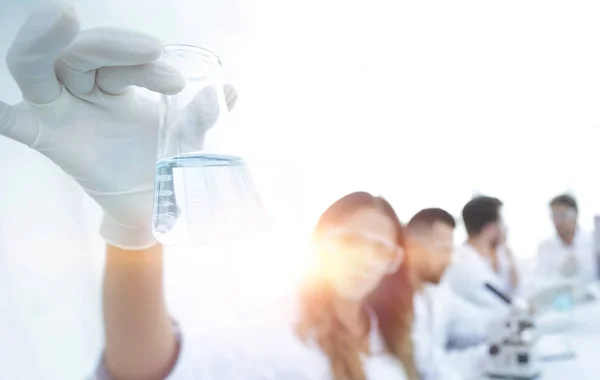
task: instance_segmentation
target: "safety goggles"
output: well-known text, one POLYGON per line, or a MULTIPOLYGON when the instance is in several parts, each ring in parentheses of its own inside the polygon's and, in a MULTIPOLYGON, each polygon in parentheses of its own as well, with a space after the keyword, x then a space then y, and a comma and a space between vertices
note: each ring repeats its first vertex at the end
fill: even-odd
POLYGON ((445 253, 452 253, 454 249, 454 245, 450 243, 444 243, 436 242, 431 245, 431 246, 436 252, 445 253))
MULTIPOLYGON (((388 274, 396 272, 401 264, 404 257, 404 250, 395 243, 379 235, 361 231, 357 231, 345 229, 334 229, 329 231, 325 234, 325 238, 335 243, 340 249, 339 254, 365 254, 365 252, 370 252, 375 254, 377 260, 387 260, 389 263, 387 270, 388 274)), ((347 257, 348 260, 352 260, 352 257, 347 257)))
POLYGON ((551 217, 553 221, 571 221, 577 218, 577 212, 573 209, 568 209, 570 210, 562 211, 554 211, 551 213, 551 217))

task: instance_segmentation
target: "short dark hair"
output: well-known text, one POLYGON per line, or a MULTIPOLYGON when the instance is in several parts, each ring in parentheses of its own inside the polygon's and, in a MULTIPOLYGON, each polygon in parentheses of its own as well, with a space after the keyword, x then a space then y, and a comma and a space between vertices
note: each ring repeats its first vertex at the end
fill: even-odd
POLYGON ((578 210, 578 206, 576 201, 574 197, 568 194, 560 194, 552 199, 549 204, 551 208, 552 207, 559 205, 563 205, 569 207, 573 209, 577 212, 578 210))
POLYGON ((500 207, 504 204, 497 198, 486 196, 476 196, 465 205, 462 211, 463 220, 468 236, 471 237, 476 236, 481 233, 485 226, 498 221, 500 217, 500 207))
POLYGON ((454 218, 451 214, 444 210, 440 208, 428 208, 420 211, 413 216, 408 223, 407 226, 410 230, 421 228, 431 228, 435 222, 439 222, 454 228, 456 227, 456 222, 454 218))

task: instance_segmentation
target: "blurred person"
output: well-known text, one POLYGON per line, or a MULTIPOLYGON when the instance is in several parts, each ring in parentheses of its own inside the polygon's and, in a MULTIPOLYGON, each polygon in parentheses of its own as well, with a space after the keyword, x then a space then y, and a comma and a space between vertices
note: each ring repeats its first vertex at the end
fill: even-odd
POLYGON ((540 243, 537 255, 536 277, 547 280, 558 279, 573 279, 584 286, 597 280, 597 265, 594 253, 593 237, 581 229, 578 224, 578 206, 575 198, 567 194, 562 194, 553 198, 549 204, 552 220, 555 228, 556 234, 540 243))
POLYGON ((467 241, 455 249, 453 262, 449 269, 445 279, 453 290, 460 296, 468 301, 481 306, 498 307, 505 307, 504 301, 487 289, 484 285, 489 284, 507 296, 513 295, 515 291, 513 284, 513 279, 517 270, 514 259, 509 256, 509 251, 501 248, 506 233, 501 214, 502 202, 497 198, 486 196, 476 196, 465 205, 462 211, 463 220, 468 236, 467 241))
POLYGON ((282 378, 353 380, 389 378, 400 379, 417 379, 412 351, 411 330, 413 314, 412 305, 413 295, 408 264, 404 258, 405 232, 389 202, 364 192, 356 192, 343 197, 330 206, 319 219, 314 232, 315 249, 317 254, 316 266, 298 296, 298 321, 275 323, 226 339, 227 343, 213 344, 228 334, 194 334, 195 326, 169 326, 157 321, 169 318, 161 296, 160 271, 151 276, 146 275, 158 269, 161 248, 157 246, 142 252, 128 252, 109 246, 105 289, 115 289, 105 294, 105 314, 114 321, 106 325, 107 331, 114 339, 107 341, 106 353, 97 373, 97 379, 146 378, 164 378, 170 372, 169 379, 205 378, 234 379, 260 377, 277 379, 282 378), (141 363, 136 353, 123 351, 123 347, 140 348, 154 329, 163 329, 164 341, 156 341, 154 349, 160 352, 165 346, 172 347, 161 363, 141 363), (135 268, 126 269, 116 263, 132 255, 154 255, 150 262, 137 261, 135 268), (125 272, 140 271, 140 278, 124 278, 125 272), (144 322, 133 331, 131 323, 141 318, 144 322), (153 288, 156 295, 135 294, 153 288), (133 310, 141 309, 151 312, 136 315, 133 310), (134 294, 139 297, 135 304, 130 303, 134 294), (126 318, 129 312, 135 315, 126 318), (169 345, 175 339, 176 345, 169 345))
MULTIPOLYGON (((334 203, 321 217, 315 230, 315 240, 318 257, 316 269, 296 300, 299 304, 298 319, 282 325, 268 324, 254 331, 228 330, 227 334, 206 333, 206 328, 175 323, 168 311, 163 288, 163 250, 152 234, 153 189, 158 127, 157 99, 145 96, 134 87, 144 87, 157 93, 174 94, 184 89, 185 81, 176 70, 158 61, 164 45, 154 37, 121 28, 98 28, 81 31, 74 6, 54 3, 30 15, 7 54, 7 62, 25 101, 15 106, 0 102, 0 133, 43 154, 76 180, 101 207, 104 215, 100 233, 107 243, 103 295, 105 350, 96 374, 96 379, 301 379, 354 380, 390 378, 416 380, 411 337, 413 295, 407 262, 404 258, 405 233, 393 209, 384 199, 360 192, 351 194, 334 203)), ((201 128, 206 126, 216 110, 210 101, 186 110, 201 128)), ((229 85, 225 90, 230 110, 238 96, 229 85)))
POLYGON ((486 351, 485 340, 487 327, 490 322, 492 315, 488 309, 482 308, 465 301, 454 293, 446 284, 440 283, 447 268, 451 264, 453 249, 453 235, 456 223, 452 215, 440 208, 428 208, 420 211, 412 217, 407 226, 408 236, 408 254, 411 266, 415 291, 414 301, 415 319, 413 330, 413 338, 416 362, 422 379, 428 380, 459 379, 470 377, 478 372, 486 351))

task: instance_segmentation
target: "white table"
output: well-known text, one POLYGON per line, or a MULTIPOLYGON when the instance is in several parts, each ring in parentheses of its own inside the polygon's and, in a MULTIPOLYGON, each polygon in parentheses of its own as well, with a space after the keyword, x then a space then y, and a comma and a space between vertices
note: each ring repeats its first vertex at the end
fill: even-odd
MULTIPOLYGON (((575 357, 571 359, 542 363, 542 373, 538 380, 595 380, 600 379, 600 302, 578 306, 572 312, 572 324, 559 334, 571 345, 575 352, 575 357)), ((487 376, 482 379, 489 379, 487 376)))
POLYGON ((597 302, 593 304, 583 305, 576 308, 573 312, 573 324, 561 334, 569 341, 575 351, 575 358, 570 360, 543 363, 543 372, 540 380, 594 380, 600 378, 600 303, 597 302))

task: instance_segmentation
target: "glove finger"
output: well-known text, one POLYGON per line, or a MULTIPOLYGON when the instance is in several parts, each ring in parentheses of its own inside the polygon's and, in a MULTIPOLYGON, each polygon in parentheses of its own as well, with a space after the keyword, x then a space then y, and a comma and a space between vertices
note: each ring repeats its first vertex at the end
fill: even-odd
POLYGON ((55 68, 59 80, 74 94, 79 95, 88 94, 93 90, 95 83, 95 70, 102 67, 135 66, 150 63, 158 59, 162 53, 163 45, 159 39, 140 32, 121 28, 107 27, 101 27, 82 31, 77 37, 74 42, 65 49, 56 63, 55 68))
POLYGON ((204 144, 204 138, 207 131, 215 125, 219 118, 220 112, 219 100, 217 91, 212 87, 205 87, 191 100, 181 112, 171 116, 175 118, 170 121, 171 136, 177 139, 178 143, 183 151, 201 150, 204 144))
POLYGON ((73 40, 79 32, 79 23, 74 7, 54 4, 38 10, 32 13, 20 30, 8 51, 6 59, 8 68, 20 88, 24 98, 33 103, 40 104, 47 104, 58 98, 62 90, 54 72, 54 63, 61 53, 73 40))
POLYGON ((237 90, 233 86, 229 84, 225 84, 224 86, 224 90, 227 106, 229 111, 233 110, 237 102, 238 96, 237 90))
POLYGON ((216 123, 219 117, 220 109, 218 93, 214 87, 205 87, 199 92, 185 108, 183 115, 183 122, 181 125, 189 132, 204 134, 209 129, 216 123))
MULTIPOLYGON (((219 95, 215 88, 209 86, 200 90, 185 108, 181 115, 179 120, 175 124, 175 131, 181 135, 185 135, 185 140, 190 141, 202 141, 204 134, 217 123, 221 110, 219 95)), ((232 86, 226 85, 230 100, 228 100, 227 108, 233 107, 237 98, 237 93, 232 86), (231 100, 232 106, 228 105, 231 100)))
POLYGON ((104 67, 98 70, 96 76, 96 84, 101 91, 111 95, 118 95, 124 93, 129 87, 134 86, 143 87, 156 92, 168 95, 176 94, 182 90, 185 86, 185 79, 177 70, 162 62, 156 62, 133 66, 104 67))
POLYGON ((0 101, 0 134, 27 145, 31 145, 36 139, 38 132, 38 126, 35 119, 31 113, 16 106, 12 106, 0 101))
MULTIPOLYGON (((146 88, 152 91, 168 95, 178 94, 185 86, 185 79, 178 71, 167 64, 162 62, 157 61, 148 64, 133 66, 105 67, 98 70, 96 74, 96 84, 100 90, 110 95, 116 95, 123 94, 129 87, 134 86, 146 88)), ((230 111, 234 108, 238 98, 238 94, 235 88, 229 84, 225 84, 223 87, 228 110, 230 111)), ((201 102, 202 97, 196 99, 201 102)))

